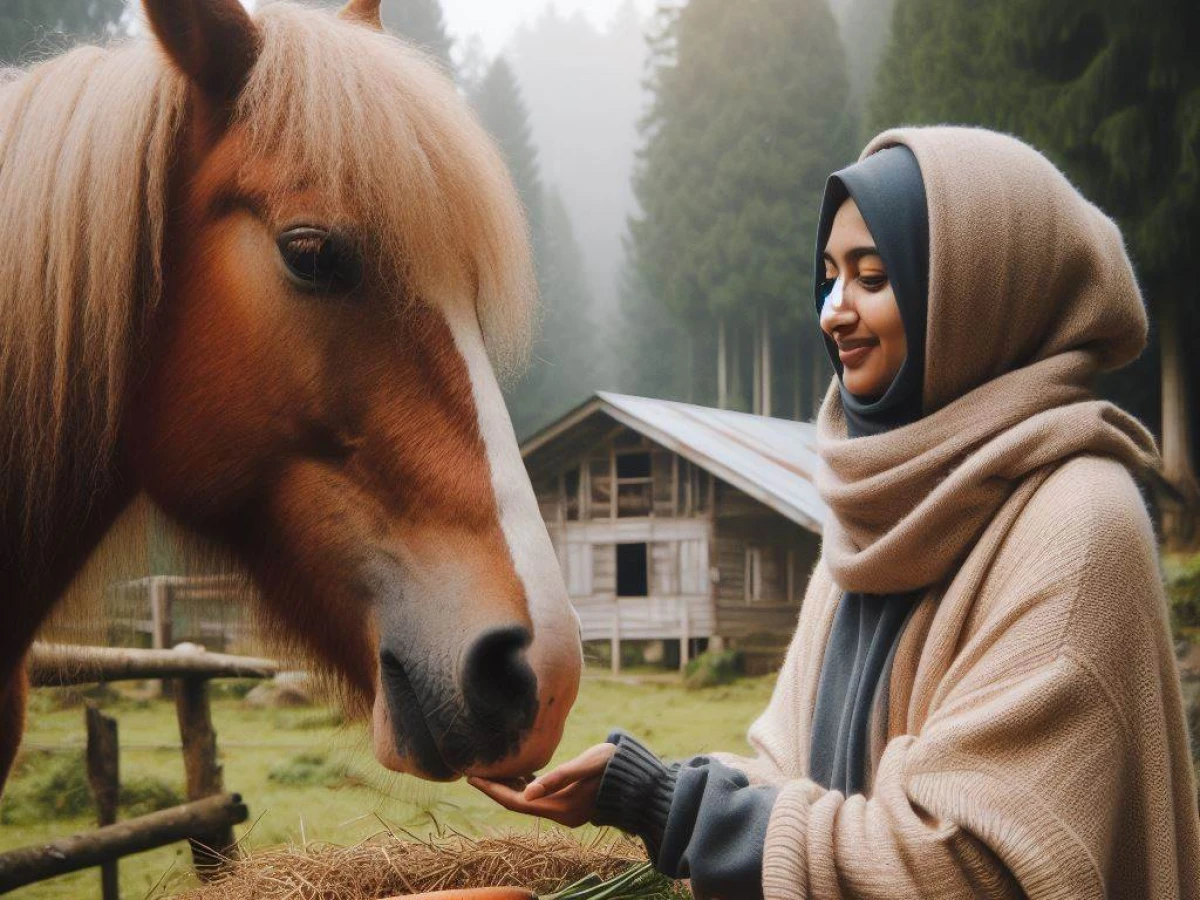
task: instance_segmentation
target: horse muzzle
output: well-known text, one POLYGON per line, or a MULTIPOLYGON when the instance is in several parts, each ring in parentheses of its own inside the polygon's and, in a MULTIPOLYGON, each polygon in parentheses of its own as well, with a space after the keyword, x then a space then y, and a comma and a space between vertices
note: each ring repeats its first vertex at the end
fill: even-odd
POLYGON ((493 626, 470 638, 460 655, 461 663, 457 667, 441 664, 435 659, 414 659, 385 640, 380 649, 379 691, 375 706, 375 753, 386 767, 432 780, 452 780, 469 771, 492 770, 506 760, 519 761, 523 744, 534 728, 539 708, 539 683, 526 654, 533 636, 524 624, 493 626))

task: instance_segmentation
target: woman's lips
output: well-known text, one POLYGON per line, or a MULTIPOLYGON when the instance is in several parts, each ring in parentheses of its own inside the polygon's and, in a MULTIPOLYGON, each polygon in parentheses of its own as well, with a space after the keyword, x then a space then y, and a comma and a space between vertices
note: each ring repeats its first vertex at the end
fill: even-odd
POLYGON ((864 344, 860 344, 844 349, 839 349, 839 357, 844 366, 854 368, 861 364, 869 354, 878 344, 875 342, 864 344))

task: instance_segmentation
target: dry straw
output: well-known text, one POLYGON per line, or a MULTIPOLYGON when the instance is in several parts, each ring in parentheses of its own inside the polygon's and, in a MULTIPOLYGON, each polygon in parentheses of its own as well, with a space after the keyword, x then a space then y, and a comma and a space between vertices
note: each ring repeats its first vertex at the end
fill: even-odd
MULTIPOLYGON (((444 889, 507 886, 526 888, 543 897, 593 875, 605 880, 617 878, 647 859, 640 844, 628 838, 601 832, 583 842, 557 830, 474 839, 455 833, 425 840, 402 840, 392 833, 382 833, 350 848, 323 844, 284 848, 258 853, 232 862, 226 871, 204 886, 179 895, 184 900, 371 900, 444 889)), ((636 891, 621 893, 623 897, 665 898, 690 896, 683 887, 660 877, 641 881, 636 891)))

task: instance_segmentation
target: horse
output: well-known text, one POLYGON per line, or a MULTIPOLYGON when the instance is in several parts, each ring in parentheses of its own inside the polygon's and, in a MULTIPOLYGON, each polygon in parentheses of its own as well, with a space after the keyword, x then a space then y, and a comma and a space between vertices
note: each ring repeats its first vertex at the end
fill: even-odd
POLYGON ((577 692, 582 657, 578 625, 504 405, 500 383, 526 356, 537 303, 525 215, 501 156, 450 80, 427 56, 382 31, 378 0, 353 0, 338 13, 278 2, 250 14, 238 0, 144 0, 147 35, 105 47, 80 47, 20 72, 0 89, 0 229, 9 244, 0 258, 0 788, 19 747, 28 684, 23 663, 36 633, 121 512, 144 495, 182 527, 227 552, 252 581, 264 622, 302 647, 314 671, 332 673, 351 713, 369 720, 374 757, 388 769, 435 780, 526 775, 549 761, 577 692))

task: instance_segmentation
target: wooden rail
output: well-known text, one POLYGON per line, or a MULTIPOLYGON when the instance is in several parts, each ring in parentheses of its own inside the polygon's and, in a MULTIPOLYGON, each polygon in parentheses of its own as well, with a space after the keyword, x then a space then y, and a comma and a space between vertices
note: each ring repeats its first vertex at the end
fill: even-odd
POLYGON ((238 794, 221 794, 114 824, 38 846, 29 847, 0 854, 0 893, 38 881, 112 861, 121 857, 167 845, 198 834, 230 829, 248 819, 247 809, 238 794))
POLYGON ((202 679, 239 677, 268 678, 278 673, 280 666, 273 660, 187 650, 146 650, 35 643, 28 657, 28 670, 32 686, 64 686, 116 681, 167 678, 198 678, 202 679))
POLYGON ((88 776, 97 804, 100 828, 92 832, 0 854, 0 893, 19 886, 96 865, 102 866, 102 892, 105 900, 117 897, 117 859, 187 838, 198 874, 205 877, 236 852, 233 825, 246 821, 247 811, 239 795, 224 793, 223 772, 219 762, 208 694, 209 679, 234 677, 271 678, 281 667, 273 660, 208 653, 200 649, 144 650, 35 643, 27 660, 31 685, 42 687, 76 685, 125 680, 176 679, 174 695, 182 745, 188 803, 123 822, 115 822, 116 800, 119 792, 117 722, 91 708, 86 711, 88 776))

